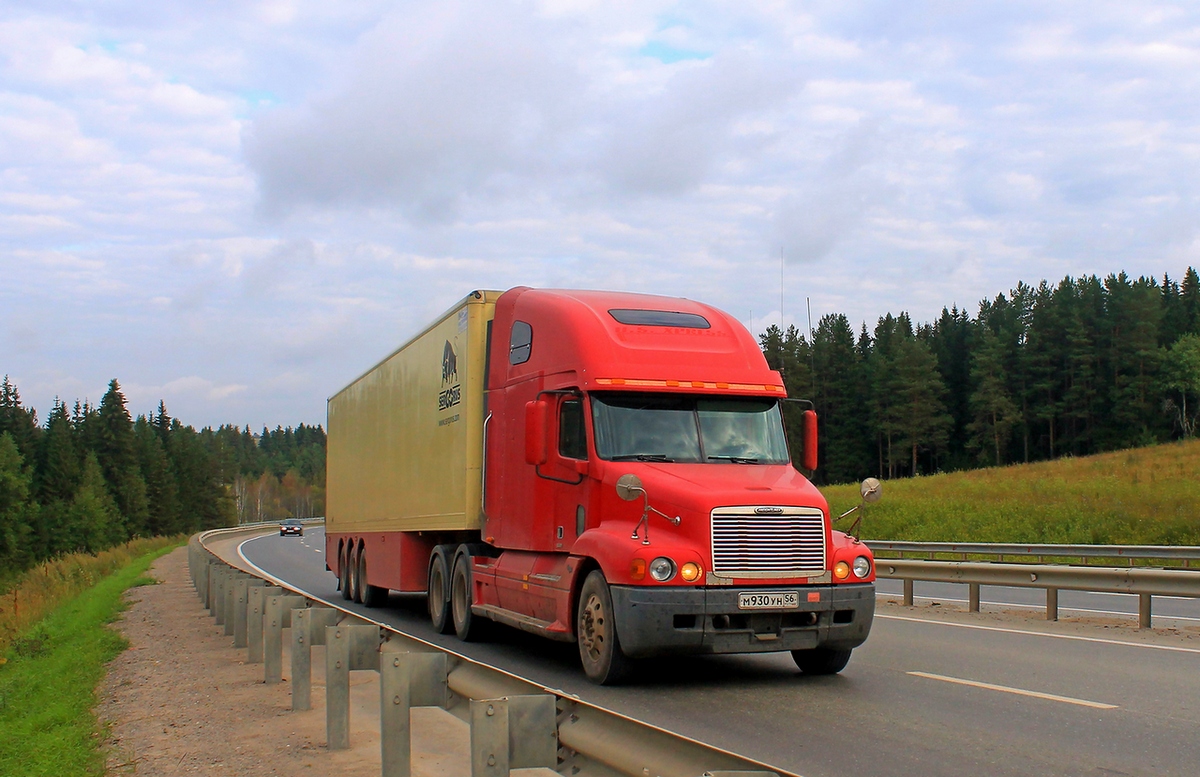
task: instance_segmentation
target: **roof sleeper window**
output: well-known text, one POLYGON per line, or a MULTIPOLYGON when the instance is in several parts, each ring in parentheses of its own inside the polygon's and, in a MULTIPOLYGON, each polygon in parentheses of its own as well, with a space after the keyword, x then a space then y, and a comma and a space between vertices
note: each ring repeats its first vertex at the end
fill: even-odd
POLYGON ((531 355, 532 331, 530 324, 522 321, 514 321, 511 332, 509 355, 510 365, 517 365, 527 362, 531 355))
POLYGON ((636 309, 612 309, 608 311, 612 317, 620 323, 628 325, 674 327, 701 329, 709 329, 711 325, 707 319, 697 314, 671 311, 636 309))

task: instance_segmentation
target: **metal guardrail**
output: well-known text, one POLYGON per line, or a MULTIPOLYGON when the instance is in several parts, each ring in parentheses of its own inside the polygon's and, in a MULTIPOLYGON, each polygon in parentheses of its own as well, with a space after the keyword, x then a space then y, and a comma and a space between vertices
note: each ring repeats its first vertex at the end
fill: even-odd
POLYGON ((876 558, 877 577, 903 580, 903 602, 907 607, 913 604, 915 581, 962 583, 968 585, 968 610, 978 613, 980 605, 979 585, 1042 588, 1046 590, 1046 616, 1048 620, 1058 620, 1058 590, 1135 594, 1139 596, 1139 627, 1150 628, 1152 616, 1152 597, 1158 595, 1200 598, 1200 571, 1135 567, 1100 567, 1067 565, 876 558))
POLYGON ((797 777, 778 769, 624 716, 463 656, 337 606, 314 599, 276 579, 267 580, 229 565, 204 545, 206 538, 247 530, 246 526, 197 534, 188 543, 189 568, 198 596, 237 647, 248 650, 248 663, 263 663, 265 683, 281 682, 284 629, 290 630, 292 708, 298 710, 311 709, 311 647, 325 645, 327 742, 330 749, 349 748, 349 671, 363 668, 380 672, 380 736, 383 777, 408 777, 411 773, 410 708, 418 706, 438 706, 470 724, 472 777, 508 775, 512 769, 544 769, 549 774, 602 777, 797 777))
POLYGON ((959 554, 964 557, 968 555, 1003 556, 1070 558, 1081 558, 1086 563, 1089 558, 1113 559, 1118 558, 1137 559, 1168 560, 1183 560, 1185 567, 1190 566, 1189 562, 1200 560, 1200 546, 1108 545, 1034 544, 1002 543, 967 543, 882 541, 870 540, 865 542, 875 553, 891 551, 901 554, 914 553, 931 557, 936 554, 959 554))

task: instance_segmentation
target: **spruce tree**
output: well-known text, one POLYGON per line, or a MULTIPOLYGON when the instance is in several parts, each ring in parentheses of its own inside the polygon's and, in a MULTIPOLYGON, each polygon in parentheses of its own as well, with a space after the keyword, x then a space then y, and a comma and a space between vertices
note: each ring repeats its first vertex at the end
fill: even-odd
POLYGON ((29 539, 37 505, 31 498, 31 487, 32 475, 25 463, 11 434, 6 431, 0 434, 0 569, 19 569, 25 567, 30 554, 29 539))
POLYGON ((85 456, 79 488, 66 514, 65 540, 68 544, 64 551, 96 553, 127 540, 116 502, 109 492, 102 469, 95 453, 89 451, 85 456))
POLYGON ((36 446, 39 430, 36 411, 23 406, 17 386, 5 375, 0 382, 0 434, 9 433, 24 460, 28 462, 34 461, 36 454, 36 446))
POLYGON ((121 540, 144 534, 147 530, 149 516, 145 482, 139 468, 134 446, 133 423, 118 383, 114 377, 102 399, 96 418, 97 431, 95 451, 124 525, 116 534, 122 535, 121 540))

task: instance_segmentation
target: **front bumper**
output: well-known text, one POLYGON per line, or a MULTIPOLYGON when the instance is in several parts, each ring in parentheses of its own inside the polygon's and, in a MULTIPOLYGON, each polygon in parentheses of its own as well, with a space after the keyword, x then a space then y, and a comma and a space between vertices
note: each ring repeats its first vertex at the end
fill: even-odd
POLYGON ((841 585, 683 588, 615 586, 611 588, 617 632, 624 654, 633 657, 667 654, 740 653, 784 651, 818 648, 849 649, 864 643, 869 633, 875 609, 875 586, 870 583, 841 585), (739 593, 757 591, 800 590, 800 605, 788 610, 750 611, 738 609, 739 593), (819 593, 819 602, 806 601, 810 593, 819 593))

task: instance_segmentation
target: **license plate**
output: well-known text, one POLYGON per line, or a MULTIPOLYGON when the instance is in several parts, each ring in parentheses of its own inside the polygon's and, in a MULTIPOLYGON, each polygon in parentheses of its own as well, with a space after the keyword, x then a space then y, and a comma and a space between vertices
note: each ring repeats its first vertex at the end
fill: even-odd
POLYGON ((740 592, 738 598, 738 607, 742 610, 777 609, 796 608, 799 604, 799 591, 768 591, 766 592, 740 592))

